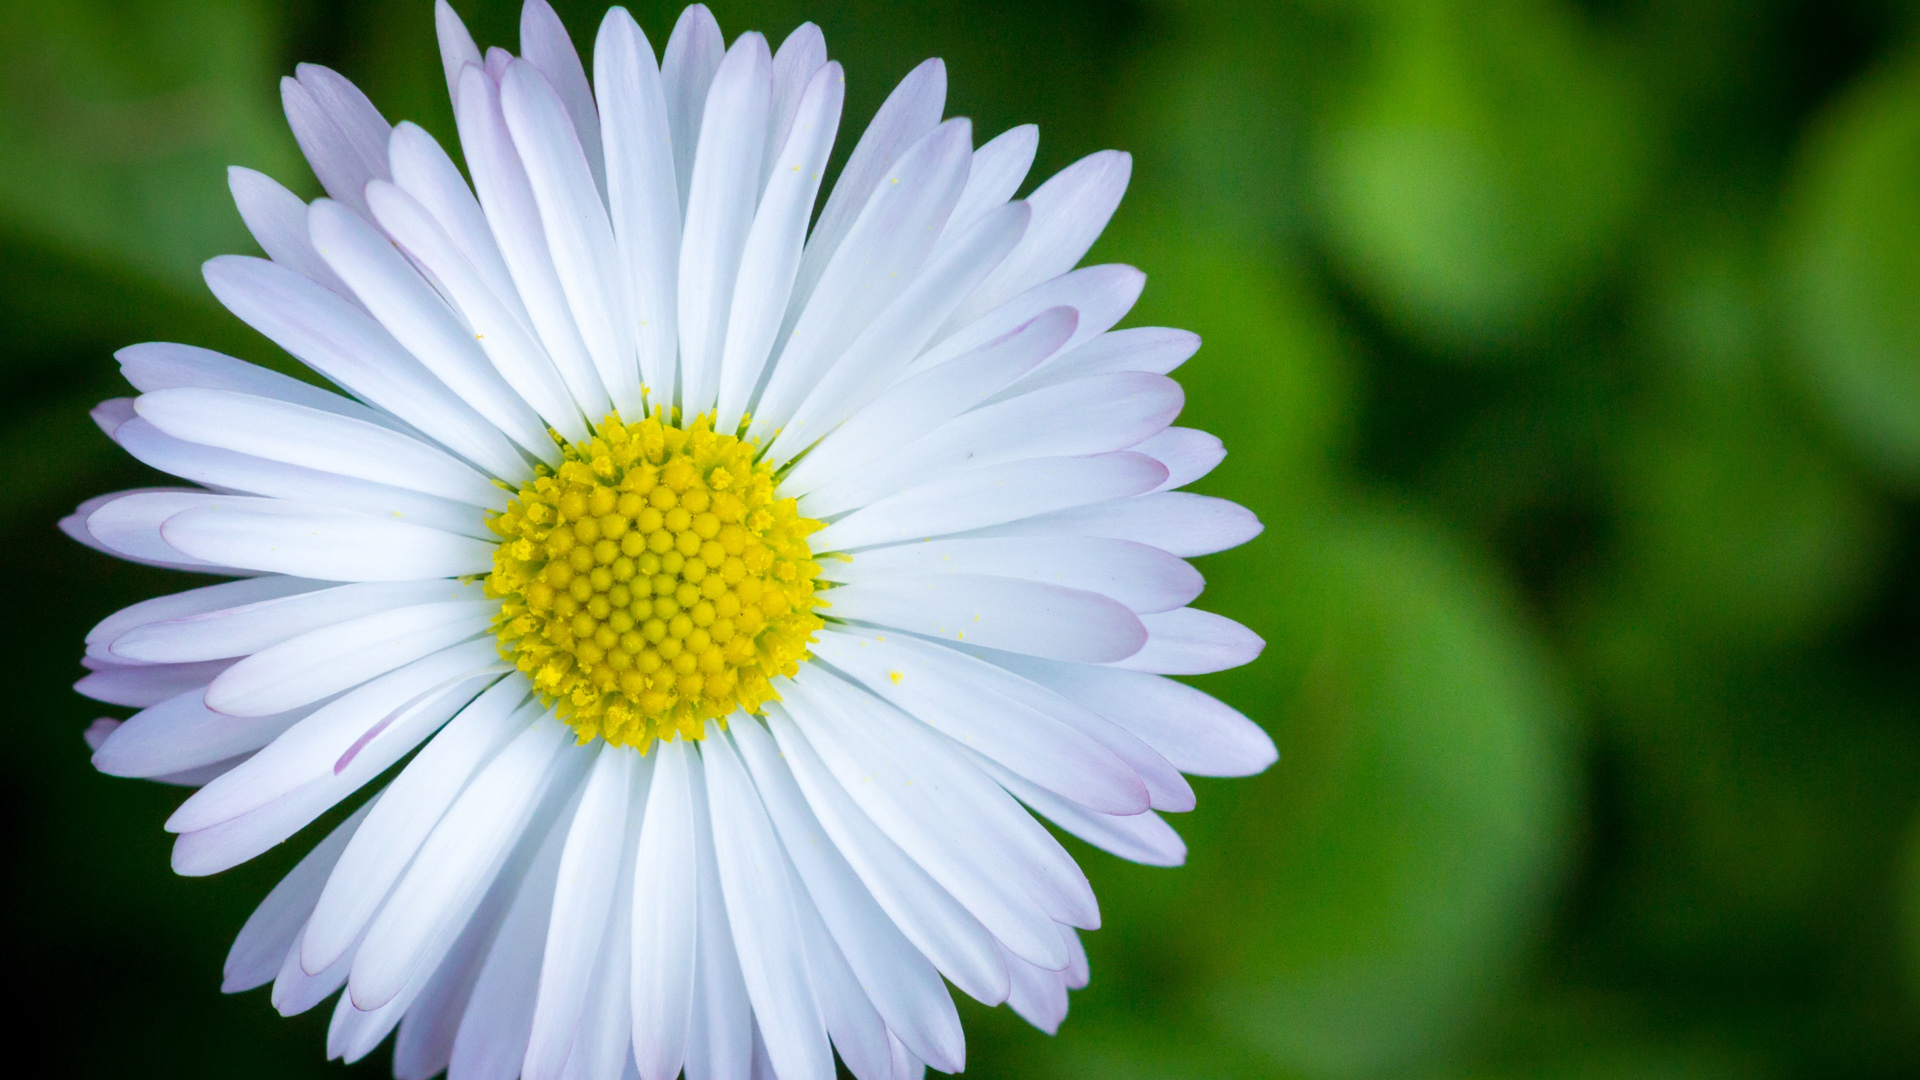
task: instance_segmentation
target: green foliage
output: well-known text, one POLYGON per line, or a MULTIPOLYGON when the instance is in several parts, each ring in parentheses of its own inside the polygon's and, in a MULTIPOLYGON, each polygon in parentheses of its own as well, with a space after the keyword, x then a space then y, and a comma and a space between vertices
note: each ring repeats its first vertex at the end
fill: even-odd
MULTIPOLYGON (((1920 1069, 1920 214, 1920 61, 1906 8, 1882 2, 1470 0, 970 0, 721 0, 721 25, 780 37, 810 17, 849 72, 840 162, 893 80, 931 53, 948 59, 951 112, 975 118, 978 139, 1028 120, 1043 125, 1038 179, 1104 145, 1135 153, 1134 188, 1092 259, 1140 265, 1150 282, 1131 324, 1191 327, 1206 344, 1177 374, 1189 396, 1183 423, 1221 435, 1230 457, 1194 487, 1252 507, 1267 531, 1246 547, 1202 560, 1206 606, 1245 622, 1269 642, 1255 665, 1198 681, 1269 728, 1282 760, 1259 778, 1195 781, 1200 808, 1174 821, 1191 846, 1182 870, 1141 868, 1075 845, 1100 895, 1106 928, 1086 936, 1095 978, 1053 1039, 1000 1011, 967 1006, 970 1073, 987 1076, 1345 1080, 1658 1080, 1911 1075, 1920 1069)), ((196 270, 211 254, 254 250, 227 198, 224 167, 249 164, 310 195, 317 191, 280 119, 276 78, 304 59, 339 67, 393 119, 412 118, 453 144, 426 0, 0 1, 0 460, 14 497, 0 513, 21 574, 7 633, 17 668, 15 750, 0 761, 15 887, 7 899, 33 1030, 64 1076, 321 1076, 325 1010, 286 1023, 257 995, 217 994, 224 945, 303 843, 206 882, 172 877, 160 824, 179 792, 92 774, 78 732, 97 713, 67 689, 82 633, 109 610, 182 583, 68 545, 50 521, 92 493, 159 482, 101 439, 84 410, 119 386, 109 353, 137 339, 185 340, 288 365, 209 301, 196 270)), ((514 0, 455 0, 484 44, 516 44, 514 0)), ((579 42, 591 42, 600 5, 557 4, 579 42)), ((677 5, 631 5, 659 48, 677 5)))

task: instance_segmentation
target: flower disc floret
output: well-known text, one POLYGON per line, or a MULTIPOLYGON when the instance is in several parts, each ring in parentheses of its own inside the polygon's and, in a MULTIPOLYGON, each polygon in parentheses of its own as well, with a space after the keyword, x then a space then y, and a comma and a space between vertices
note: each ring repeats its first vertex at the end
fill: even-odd
POLYGON ((707 721, 741 709, 753 713, 775 695, 770 678, 795 674, 823 620, 816 613, 815 578, 820 569, 805 539, 822 524, 798 515, 793 498, 778 498, 772 467, 756 461, 755 443, 713 431, 711 413, 682 428, 658 407, 646 419, 630 424, 610 415, 586 444, 561 443, 564 458, 557 468, 543 467, 488 524, 501 538, 485 588, 502 606, 493 623, 503 653, 585 742, 595 736, 646 751, 656 739, 701 738, 707 721))

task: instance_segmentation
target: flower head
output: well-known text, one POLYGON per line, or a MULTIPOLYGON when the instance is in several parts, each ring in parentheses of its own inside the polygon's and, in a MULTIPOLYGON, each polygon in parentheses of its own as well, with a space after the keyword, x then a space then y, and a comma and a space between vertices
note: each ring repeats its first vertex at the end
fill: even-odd
POLYGON ((1100 922, 1086 877, 1034 815, 1127 859, 1173 866, 1185 848, 1157 813, 1192 807, 1182 772, 1242 776, 1274 760, 1267 736, 1227 706, 1168 678, 1246 663, 1260 641, 1233 623, 1188 607, 1202 583, 1184 559, 1245 542, 1260 526, 1233 504, 1176 491, 1222 459, 1217 439, 1170 425, 1183 401, 1168 373, 1199 344, 1180 330, 1115 329, 1143 283, 1125 266, 1075 268, 1120 201, 1129 159, 1096 153, 1013 201, 1035 153, 1035 130, 1019 127, 975 148, 966 120, 943 120, 944 69, 930 60, 901 82, 859 141, 813 222, 843 99, 842 72, 810 24, 773 51, 753 32, 726 43, 705 7, 686 9, 660 57, 625 10, 608 12, 586 69, 545 0, 526 4, 519 55, 478 49, 445 0, 436 14, 467 174, 418 126, 394 125, 337 73, 308 65, 282 84, 289 123, 328 196, 309 205, 257 172, 232 170, 235 201, 268 258, 217 257, 205 277, 223 304, 343 392, 181 344, 135 345, 119 357, 139 397, 103 403, 95 418, 128 453, 195 486, 103 495, 61 523, 72 537, 119 557, 231 579, 134 605, 90 633, 82 693, 139 712, 89 729, 99 769, 196 787, 168 822, 181 874, 214 874, 288 840, 340 804, 354 807, 269 895, 233 945, 226 989, 273 984, 274 1005, 298 1013, 337 993, 328 1050, 353 1061, 397 1029, 400 1077, 699 1077, 828 1080, 836 1052, 860 1080, 963 1067, 963 1036, 945 982, 1053 1030, 1088 971, 1077 933, 1100 922))

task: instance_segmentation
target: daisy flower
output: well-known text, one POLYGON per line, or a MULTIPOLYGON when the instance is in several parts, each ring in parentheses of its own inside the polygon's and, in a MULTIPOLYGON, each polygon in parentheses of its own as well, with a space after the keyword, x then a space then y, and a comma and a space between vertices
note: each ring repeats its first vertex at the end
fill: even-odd
POLYGON ((309 203, 249 169, 229 176, 239 212, 268 257, 216 257, 204 274, 220 302, 340 392, 184 344, 141 344, 118 354, 137 397, 104 402, 94 417, 130 455, 190 485, 106 494, 61 523, 73 538, 124 559, 230 579, 127 607, 89 633, 81 693, 138 712, 88 729, 98 769, 197 788, 168 820, 178 873, 210 875, 262 854, 325 818, 324 835, 247 920, 225 964, 225 990, 271 985, 274 1006, 292 1015, 334 997, 328 1053, 356 1061, 394 1032, 397 1077, 831 1080, 837 1055, 859 1080, 962 1069, 964 1037, 947 984, 1054 1031, 1089 971, 1078 933, 1100 924, 1088 880, 1047 826, 1143 864, 1178 865, 1185 847, 1159 814, 1193 807, 1184 774, 1250 775, 1276 758, 1270 739, 1236 711, 1170 678, 1247 663, 1262 643, 1238 624, 1190 607, 1203 583, 1185 559, 1245 542, 1260 525, 1236 505, 1178 490, 1223 459, 1218 439, 1171 425, 1184 399, 1168 375, 1199 343, 1178 329, 1114 329, 1144 284, 1130 266, 1076 267, 1117 206, 1130 173, 1124 153, 1094 153, 1015 201, 1036 151, 1032 126, 975 145, 967 120, 944 119, 945 69, 929 60, 901 81, 860 138, 813 220, 843 101, 843 74, 810 24, 773 49, 757 32, 726 41, 705 7, 687 8, 659 55, 624 9, 607 13, 586 68, 545 0, 526 4, 518 54, 478 47, 444 0, 436 18, 465 170, 421 127, 392 124, 344 77, 309 65, 281 85, 288 120, 327 197, 309 203))

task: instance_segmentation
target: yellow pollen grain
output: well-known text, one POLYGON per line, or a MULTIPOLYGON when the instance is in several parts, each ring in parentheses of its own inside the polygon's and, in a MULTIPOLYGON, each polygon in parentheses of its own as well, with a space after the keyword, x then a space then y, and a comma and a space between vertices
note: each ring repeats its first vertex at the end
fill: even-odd
POLYGON ((588 443, 561 443, 564 458, 557 468, 542 467, 487 524, 501 539, 485 592, 502 603, 493 625, 501 650, 585 743, 596 736, 646 752, 656 739, 703 738, 706 720, 757 710, 774 698, 771 677, 796 674, 822 621, 814 581, 820 570, 805 539, 822 523, 798 516, 793 499, 777 497, 773 469, 756 461, 756 443, 713 431, 711 413, 682 428, 658 407, 649 418, 630 424, 611 414, 588 443))

